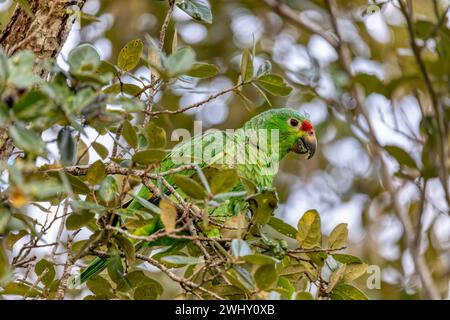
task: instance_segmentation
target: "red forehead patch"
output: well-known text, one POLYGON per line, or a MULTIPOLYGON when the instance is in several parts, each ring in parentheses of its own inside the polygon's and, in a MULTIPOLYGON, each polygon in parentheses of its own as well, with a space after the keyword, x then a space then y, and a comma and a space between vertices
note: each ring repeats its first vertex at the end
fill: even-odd
POLYGON ((311 122, 307 121, 309 120, 304 120, 301 125, 301 130, 306 132, 311 131, 313 130, 313 126, 312 126, 311 122))

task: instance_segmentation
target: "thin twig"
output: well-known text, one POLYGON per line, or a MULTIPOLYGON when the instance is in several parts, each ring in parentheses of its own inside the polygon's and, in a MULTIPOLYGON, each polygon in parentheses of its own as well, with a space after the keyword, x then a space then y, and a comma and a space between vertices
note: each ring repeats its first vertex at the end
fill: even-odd
MULTIPOLYGON (((148 262, 159 269, 163 272, 170 278, 175 281, 179 283, 194 289, 197 289, 212 296, 213 297, 219 300, 225 300, 224 298, 217 294, 191 281, 178 276, 172 272, 166 267, 158 261, 150 257, 145 256, 141 254, 135 254, 136 258, 144 261, 148 262)), ((92 254, 101 257, 105 258, 110 256, 108 253, 97 250, 91 250, 92 254)))

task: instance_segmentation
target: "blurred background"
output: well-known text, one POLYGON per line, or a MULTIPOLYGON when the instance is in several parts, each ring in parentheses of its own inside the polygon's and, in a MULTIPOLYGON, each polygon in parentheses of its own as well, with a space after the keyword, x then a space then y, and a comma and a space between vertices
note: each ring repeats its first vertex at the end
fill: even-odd
MULTIPOLYGON (((340 222, 348 223, 350 243, 348 251, 381 270, 381 289, 370 289, 365 286, 368 275, 361 278, 359 287, 372 299, 416 299, 420 297, 421 283, 404 231, 404 225, 397 215, 390 195, 383 184, 379 166, 373 157, 368 138, 360 129, 367 125, 356 111, 355 102, 349 91, 349 81, 357 81, 364 89, 366 105, 376 137, 381 145, 399 146, 416 161, 422 169, 406 168, 387 153, 382 155, 398 193, 398 201, 411 220, 415 233, 420 239, 420 254, 424 257, 437 290, 447 296, 450 283, 450 227, 449 208, 442 182, 436 175, 428 177, 423 189, 424 152, 433 153, 433 149, 427 149, 426 122, 430 109, 430 100, 410 46, 405 19, 396 1, 336 1, 341 13, 338 19, 342 38, 347 42, 352 54, 351 67, 356 76, 349 80, 340 68, 338 52, 322 37, 303 30, 268 5, 277 1, 245 0, 210 0, 213 16, 213 24, 197 23, 176 7, 167 31, 165 51, 170 52, 174 32, 178 32, 178 46, 192 46, 197 54, 197 60, 216 64, 220 69, 219 76, 206 80, 178 81, 172 88, 156 95, 154 110, 182 108, 235 84, 239 75, 242 50, 256 44, 255 69, 267 59, 272 62, 274 72, 283 75, 294 89, 288 98, 270 97, 273 107, 287 106, 307 113, 315 126, 319 143, 318 154, 308 162, 293 155, 284 159, 275 183, 282 202, 276 215, 294 226, 305 211, 314 208, 321 213, 323 233, 328 233, 340 222)), ((119 51, 129 40, 154 38, 156 42, 167 8, 167 1, 115 0, 88 0, 83 10, 85 14, 76 22, 58 59, 60 65, 67 68, 66 59, 71 49, 82 43, 91 43, 97 48, 102 58, 115 62, 119 51)), ((450 105, 448 81, 450 70, 449 1, 414 0, 414 17, 422 23, 416 27, 424 59, 436 83, 440 102, 447 111, 450 105), (445 18, 433 37, 429 34, 441 15, 445 18), (443 59, 441 45, 448 60, 443 59)), ((227 94, 201 107, 177 116, 160 115, 155 121, 169 133, 178 128, 193 129, 193 120, 202 120, 204 130, 212 127, 220 129, 239 128, 247 119, 271 107, 251 88, 245 88, 244 93, 255 104, 247 107, 235 94, 227 94)), ((324 1, 309 1, 287 0, 281 2, 290 7, 296 15, 322 27, 330 37, 334 36, 324 1)), ((149 70, 143 66, 136 68, 135 76, 149 79, 149 70)), ((0 4, 0 10, 8 10, 11 0, 0 4)), ((102 143, 111 144, 106 135, 102 143)), ((91 162, 99 156, 92 152, 91 162)))

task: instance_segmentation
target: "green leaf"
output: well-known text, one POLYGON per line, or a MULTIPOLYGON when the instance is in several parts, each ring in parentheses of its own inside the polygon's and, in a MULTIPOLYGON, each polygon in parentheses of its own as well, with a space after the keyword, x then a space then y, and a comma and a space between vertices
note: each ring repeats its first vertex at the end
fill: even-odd
POLYGON ((9 70, 8 63, 9 63, 7 54, 4 52, 3 48, 0 48, 0 81, 6 81, 9 75, 9 70))
POLYGON ((8 224, 11 218, 11 214, 9 210, 10 209, 5 208, 4 206, 0 205, 0 234, 4 234, 8 224))
POLYGON ((153 288, 153 290, 157 295, 161 295, 163 292, 163 288, 160 283, 146 276, 144 272, 140 270, 136 270, 128 273, 125 277, 128 280, 118 284, 117 290, 122 292, 130 290, 143 285, 151 285, 153 288))
POLYGON ((3 290, 0 291, 0 295, 16 295, 29 297, 33 298, 40 297, 42 293, 40 289, 39 288, 35 288, 33 289, 31 285, 27 283, 21 282, 12 282, 3 286, 3 290))
POLYGON ((276 191, 272 190, 264 190, 257 194, 251 196, 247 198, 248 204, 249 202, 249 207, 253 215, 253 220, 257 223, 261 224, 265 224, 269 222, 272 216, 274 211, 278 206, 279 199, 276 191))
POLYGON ((161 209, 149 201, 139 196, 135 196, 135 198, 143 207, 147 209, 151 212, 158 214, 162 213, 161 212, 161 209))
POLYGON ((91 212, 94 213, 100 214, 104 213, 107 209, 104 207, 98 204, 89 201, 83 200, 85 201, 78 200, 74 200, 70 202, 70 205, 73 211, 79 213, 86 210, 91 212))
POLYGON ((108 157, 109 152, 107 148, 101 144, 97 142, 93 142, 92 145, 93 148, 97 153, 103 160, 108 157))
POLYGON ((125 97, 126 96, 120 96, 114 100, 113 104, 121 107, 122 108, 127 112, 135 112, 139 111, 143 109, 145 105, 144 102, 138 99, 125 97))
POLYGON ((60 152, 60 159, 61 163, 65 166, 70 166, 75 164, 77 151, 76 142, 72 135, 71 131, 68 127, 63 127, 59 132, 57 138, 57 142, 58 148, 60 152))
POLYGON ((342 284, 337 285, 331 292, 330 296, 332 300, 368 300, 368 298, 365 294, 355 287, 351 285, 342 283, 342 284))
POLYGON ((262 254, 250 254, 242 257, 243 260, 250 263, 259 265, 272 264, 280 262, 278 259, 262 254))
POLYGON ((35 90, 31 90, 22 95, 17 102, 13 105, 14 115, 20 120, 27 121, 31 121, 41 117, 48 117, 53 111, 54 104, 50 101, 48 97, 41 91, 35 90))
POLYGON ((78 213, 83 213, 83 211, 90 211, 93 213, 98 213, 100 214, 105 212, 106 208, 100 205, 98 205, 92 202, 86 201, 76 200, 74 200, 70 202, 71 209, 72 207, 73 212, 78 213))
POLYGON ((123 137, 130 146, 134 149, 138 148, 137 147, 138 140, 136 132, 134 128, 130 123, 129 121, 124 121, 122 129, 122 135, 123 137))
POLYGON ((142 91, 142 88, 134 84, 124 83, 115 83, 103 89, 103 92, 107 94, 115 94, 124 93, 132 96, 136 96, 138 94, 142 91))
POLYGON ((113 290, 110 284, 106 279, 101 276, 97 275, 91 279, 86 282, 86 285, 91 292, 99 296, 104 296, 108 298, 112 298, 114 297, 113 290))
POLYGON ((197 78, 208 78, 213 77, 218 74, 219 70, 218 67, 212 64, 204 63, 195 63, 186 75, 197 78))
POLYGON ((108 248, 108 252, 110 255, 109 261, 110 261, 107 267, 107 271, 109 276, 111 280, 117 284, 120 284, 124 282, 128 282, 124 274, 124 270, 121 258, 120 257, 120 253, 116 248, 112 246, 108 248))
POLYGON ((11 138, 13 139, 16 146, 32 154, 41 155, 45 153, 45 144, 39 135, 19 124, 14 125, 10 126, 9 131, 11 138))
POLYGON ((314 264, 320 267, 323 267, 328 256, 329 255, 325 252, 320 252, 309 252, 305 254, 311 259, 311 260, 314 264))
POLYGON ((246 109, 251 110, 257 108, 257 106, 252 100, 245 96, 242 92, 238 90, 234 90, 233 92, 240 98, 246 108, 246 109))
POLYGON ((342 281, 347 282, 349 282, 354 280, 360 277, 367 271, 368 265, 364 263, 360 264, 347 264, 345 269, 345 273, 343 274, 342 281))
POLYGON ((231 243, 231 249, 233 254, 235 258, 243 257, 248 255, 252 255, 252 252, 250 247, 246 241, 241 239, 233 239, 231 243))
POLYGON ((161 258, 161 261, 172 264, 181 265, 195 265, 200 264, 205 262, 203 256, 199 257, 180 256, 178 255, 169 255, 161 258))
MULTIPOLYGON (((178 258, 169 258, 168 261, 162 259, 166 256, 186 256, 186 254, 178 251, 172 252, 174 251, 170 251, 168 252, 161 252, 154 255, 153 258, 159 261, 165 266, 169 268, 179 268, 184 266, 187 264, 181 263, 177 263, 179 262, 178 258)), ((199 258, 195 258, 193 259, 197 259, 199 258)))
POLYGON ((270 106, 272 106, 272 104, 270 100, 264 92, 259 86, 254 83, 252 83, 252 85, 255 89, 258 95, 265 100, 266 103, 270 106))
POLYGON ((346 254, 332 254, 332 256, 335 260, 344 264, 362 263, 361 259, 355 256, 350 255, 346 254))
POLYGON ((124 71, 130 71, 135 68, 138 64, 140 60, 143 50, 144 45, 141 39, 136 39, 129 42, 123 47, 119 53, 118 60, 118 66, 124 71))
POLYGON ((51 284, 55 277, 56 273, 54 266, 52 263, 45 259, 41 259, 35 266, 35 272, 38 277, 40 277, 41 282, 46 286, 48 286, 51 284))
POLYGON ((253 76, 253 61, 249 50, 245 49, 242 54, 241 63, 241 78, 243 82, 248 82, 252 80, 253 76))
POLYGON ((191 47, 185 47, 170 55, 167 59, 163 60, 169 76, 178 76, 184 74, 190 70, 193 66, 195 62, 195 53, 191 47))
POLYGON ((77 194, 88 194, 90 193, 90 189, 89 188, 82 180, 77 177, 70 174, 66 174, 73 192, 77 194))
POLYGON ((232 190, 239 180, 239 177, 235 169, 221 169, 223 170, 218 170, 213 174, 209 180, 210 189, 213 194, 218 194, 226 192, 232 190))
POLYGON ((337 249, 345 246, 347 242, 348 232, 347 224, 345 223, 341 223, 335 227, 328 238, 328 248, 333 249, 337 249))
POLYGON ((209 2, 206 0, 184 0, 181 2, 177 3, 177 6, 195 20, 203 22, 210 24, 212 23, 212 14, 209 2))
MULTIPOLYGON (((8 257, 3 247, 4 246, 0 246, 0 284, 2 284, 3 285, 9 278, 11 274, 9 262, 8 257)), ((1 291, 0 293, 1 295, 1 291)))
POLYGON ((298 226, 297 239, 301 248, 307 249, 317 247, 321 247, 321 227, 320 216, 316 210, 310 210, 306 211, 300 220, 299 219, 298 226))
POLYGON ((431 33, 435 27, 435 26, 431 21, 423 20, 419 20, 415 22, 415 32, 417 37, 421 39, 426 39, 429 35, 430 37, 431 33))
POLYGON ((172 40, 171 51, 172 53, 176 52, 178 49, 178 34, 177 29, 175 26, 172 40))
POLYGON ((149 123, 148 123, 144 129, 144 134, 147 141, 149 147, 154 148, 164 148, 166 144, 167 136, 165 130, 161 127, 157 126, 155 123, 151 122, 149 123))
POLYGON ((118 186, 116 181, 114 177, 112 176, 107 176, 103 181, 100 186, 99 191, 99 196, 104 202, 108 203, 115 199, 116 196, 118 192, 118 186))
POLYGON ((194 180, 190 178, 180 174, 176 174, 174 177, 174 181, 176 186, 178 187, 188 196, 195 199, 205 199, 207 195, 205 189, 198 183, 194 180))
POLYGON ((274 290, 276 290, 286 297, 287 299, 291 299, 296 290, 292 283, 286 278, 279 275, 277 283, 278 288, 274 290), (281 292, 280 290, 281 288, 281 292))
POLYGON ((81 139, 78 139, 77 150, 77 154, 76 159, 77 157, 77 164, 86 165, 89 163, 89 152, 88 147, 85 142, 81 139))
POLYGON ((254 276, 257 287, 262 290, 269 290, 274 285, 277 280, 278 276, 276 272, 274 264, 267 264, 258 268, 254 276))
POLYGON ((295 239, 296 237, 297 231, 295 228, 276 217, 272 216, 269 221, 268 224, 277 231, 291 238, 295 239))
POLYGON ((399 147, 391 145, 386 145, 388 146, 384 146, 384 148, 391 156, 395 158, 400 165, 404 165, 411 168, 417 168, 417 165, 414 159, 405 151, 399 147))
POLYGON ((376 75, 363 73, 360 73, 355 76, 353 80, 358 83, 362 85, 365 91, 366 95, 377 92, 378 93, 385 94, 388 88, 376 75))
POLYGON ((300 291, 302 292, 297 292, 296 296, 296 300, 314 300, 314 298, 310 292, 300 291))
POLYGON ((53 200, 52 198, 56 196, 56 195, 61 192, 62 188, 60 182, 56 179, 48 178, 44 180, 34 180, 27 183, 24 188, 25 192, 36 200, 45 201, 53 200))
POLYGON ((257 79, 259 85, 264 89, 273 95, 278 96, 285 96, 289 95, 292 90, 292 87, 288 86, 282 77, 274 74, 269 74, 261 76, 257 79))
POLYGON ((135 289, 134 294, 134 299, 137 300, 153 300, 157 299, 158 296, 153 284, 143 284, 135 289))
POLYGON ((235 265, 234 267, 230 269, 225 273, 225 277, 235 286, 247 292, 251 292, 255 290, 255 284, 252 278, 250 273, 245 269, 235 265))
POLYGON ((146 165, 159 162, 163 160, 165 158, 166 154, 167 153, 163 150, 159 149, 147 149, 149 150, 140 151, 136 153, 132 156, 132 160, 136 163, 142 164, 146 165))
POLYGON ((86 73, 93 72, 100 66, 101 62, 100 56, 95 47, 90 44, 83 44, 73 49, 69 54, 68 61, 71 72, 80 73, 86 73))
POLYGON ((68 216, 66 220, 66 226, 67 230, 77 230, 89 224, 90 221, 94 218, 94 214, 92 212, 88 211, 83 211, 81 212, 75 212, 68 216))
POLYGON ((341 265, 338 269, 334 270, 330 276, 327 287, 326 292, 330 293, 333 289, 342 278, 344 274, 346 269, 346 265, 341 265))
POLYGON ((116 240, 118 245, 124 253, 128 264, 130 265, 134 263, 135 259, 135 249, 133 244, 130 240, 123 236, 119 235, 113 235, 116 240))
POLYGON ((9 74, 8 81, 13 85, 20 88, 25 88, 30 87, 34 85, 40 81, 39 77, 33 73, 33 69, 35 58, 34 54, 30 51, 26 50, 24 51, 20 51, 8 60, 8 64, 9 74))
POLYGON ((96 185, 103 181, 107 174, 106 173, 106 167, 104 163, 100 160, 98 160, 91 165, 90 165, 87 171, 86 176, 86 180, 92 185, 96 185))

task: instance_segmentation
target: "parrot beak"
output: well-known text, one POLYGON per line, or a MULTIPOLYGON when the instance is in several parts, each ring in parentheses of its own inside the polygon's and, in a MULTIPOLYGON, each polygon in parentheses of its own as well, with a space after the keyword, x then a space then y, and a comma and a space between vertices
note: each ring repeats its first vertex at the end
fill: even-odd
POLYGON ((292 151, 293 151, 299 154, 306 154, 308 160, 312 158, 314 155, 316 151, 317 143, 316 139, 314 135, 308 135, 306 136, 298 139, 292 149, 292 151))

